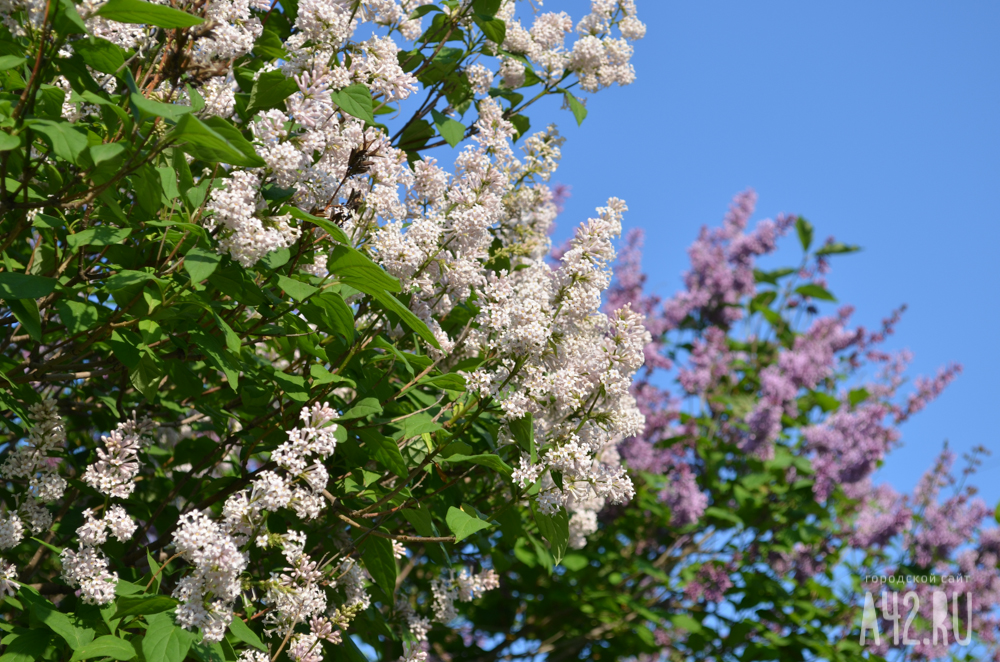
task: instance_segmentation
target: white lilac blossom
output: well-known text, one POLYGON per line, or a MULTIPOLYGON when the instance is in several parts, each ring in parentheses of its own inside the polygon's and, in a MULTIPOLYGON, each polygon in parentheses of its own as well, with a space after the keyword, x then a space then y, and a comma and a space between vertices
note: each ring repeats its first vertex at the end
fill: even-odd
MULTIPOLYGON (((325 403, 303 409, 300 415, 301 425, 287 433, 288 439, 272 452, 271 457, 281 471, 262 470, 254 478, 249 489, 236 492, 224 502, 221 519, 214 519, 207 513, 194 511, 183 515, 173 540, 176 550, 193 568, 180 582, 173 595, 183 602, 177 609, 177 624, 189 629, 201 628, 207 641, 221 641, 233 614, 233 603, 240 594, 242 573, 248 568, 249 555, 245 548, 252 534, 258 547, 280 546, 287 566, 272 573, 266 584, 266 600, 272 607, 264 622, 269 630, 285 632, 298 623, 319 617, 326 610, 327 600, 323 585, 327 574, 304 551, 306 535, 293 530, 281 535, 267 533, 263 514, 290 507, 302 519, 314 519, 326 504, 321 492, 326 488, 328 474, 323 462, 335 451, 337 426, 331 422, 338 414, 325 403)), ((307 658, 315 648, 308 640, 296 639, 295 649, 307 658)), ((348 605, 363 601, 360 597, 365 592, 362 587, 352 586, 353 597, 349 596, 348 605)))
POLYGON ((14 446, 0 469, 0 476, 7 480, 19 479, 27 482, 27 492, 20 499, 20 513, 27 522, 33 533, 40 533, 48 529, 52 522, 52 515, 43 504, 52 503, 63 496, 68 482, 59 474, 60 461, 59 454, 64 452, 66 438, 64 422, 57 412, 55 400, 47 399, 31 406, 29 412, 34 423, 24 443, 14 446))
POLYGON ((23 538, 24 534, 24 526, 19 516, 14 512, 6 511, 8 512, 0 512, 0 549, 10 549, 18 545, 23 538))
POLYGON ((85 522, 75 531, 80 545, 78 550, 64 549, 61 554, 62 574, 65 581, 72 586, 79 588, 78 593, 83 601, 89 604, 105 605, 114 600, 118 577, 117 573, 109 570, 109 559, 99 547, 106 542, 109 533, 121 542, 125 542, 130 539, 136 528, 136 524, 120 505, 113 505, 101 519, 97 519, 92 509, 85 509, 83 515, 85 522))
POLYGON ((299 230, 289 224, 291 217, 286 215, 269 217, 263 215, 266 207, 260 195, 260 178, 247 171, 237 171, 229 177, 227 187, 213 190, 207 208, 212 213, 206 225, 212 230, 217 224, 225 230, 220 235, 220 247, 227 250, 233 258, 245 266, 251 266, 258 260, 274 250, 291 246, 299 237, 299 230))
POLYGON ((8 596, 14 596, 20 588, 20 582, 17 581, 17 569, 13 564, 0 558, 0 598, 8 596))
POLYGON ((458 615, 454 605, 455 601, 469 602, 480 596, 485 592, 497 588, 499 584, 499 578, 491 568, 475 574, 464 568, 456 575, 453 571, 449 571, 432 582, 434 620, 443 624, 447 624, 454 620, 458 615))
MULTIPOLYGON (((220 227, 220 248, 246 266, 304 236, 288 216, 270 216, 260 188, 269 181, 294 192, 292 201, 301 208, 328 211, 355 195, 364 200, 363 208, 337 211, 345 234, 366 247, 387 271, 401 280, 413 311, 434 334, 443 355, 491 357, 467 378, 472 391, 496 400, 510 421, 531 412, 543 453, 538 468, 526 467, 516 478, 533 483, 551 467, 565 474, 565 490, 548 481, 538 499, 545 512, 574 504, 576 542, 594 526, 594 509, 607 500, 618 503, 631 498, 632 484, 614 456, 610 465, 598 458, 607 446, 639 429, 643 422, 627 386, 641 362, 647 338, 640 314, 624 309, 607 316, 599 311, 625 204, 614 199, 581 229, 555 272, 544 263, 557 204, 546 183, 559 162, 561 140, 554 128, 526 137, 520 161, 510 147, 515 130, 495 98, 479 100, 470 144, 460 152, 450 174, 428 157, 407 168, 407 156, 382 133, 339 109, 336 90, 362 82, 385 102, 406 99, 416 88, 416 80, 401 67, 392 33, 359 41, 349 60, 334 56, 365 20, 402 28, 408 6, 390 2, 352 4, 346 0, 308 0, 300 3, 282 69, 299 87, 287 100, 287 112, 270 108, 249 123, 265 168, 231 171, 221 187, 213 190, 207 206, 209 227, 220 227), (460 342, 445 332, 437 321, 475 294, 483 300, 482 311, 460 342), (511 270, 495 272, 488 264, 497 238, 511 263, 511 270), (579 428, 579 411, 596 414, 579 428)), ((567 73, 575 73, 586 91, 632 81, 630 41, 645 33, 631 0, 594 0, 589 15, 578 23, 573 44, 574 21, 565 13, 538 13, 529 28, 514 18, 514 2, 503 2, 496 16, 508 24, 498 74, 502 87, 518 87, 527 79, 526 61, 545 82, 557 82, 567 73)), ((301 518, 315 518, 325 506, 320 495, 328 477, 321 463, 291 465, 280 448, 274 458, 285 471, 262 471, 246 494, 234 495, 225 510, 235 536, 248 534, 261 511, 292 507, 301 518)), ((486 64, 474 63, 465 72, 475 95, 484 97, 496 75, 486 64)), ((305 272, 323 277, 327 257, 320 252, 301 264, 305 272)))
POLYGON ((103 448, 97 448, 98 461, 88 466, 83 476, 84 482, 101 493, 114 498, 127 498, 135 488, 134 479, 140 468, 138 452, 152 441, 148 436, 152 431, 152 423, 147 420, 140 420, 134 417, 119 424, 117 428, 107 436, 102 436, 103 448))
POLYGON ((240 576, 248 565, 248 555, 240 550, 232 537, 219 524, 204 513, 196 511, 182 515, 173 539, 177 553, 192 566, 193 570, 179 581, 172 596, 182 601, 177 607, 175 619, 178 625, 190 629, 201 628, 206 641, 221 641, 233 615, 232 604, 241 591, 240 576))
POLYGON ((485 96, 491 87, 495 74, 488 68, 481 64, 477 63, 469 66, 466 70, 466 75, 473 90, 473 93, 477 96, 485 96))

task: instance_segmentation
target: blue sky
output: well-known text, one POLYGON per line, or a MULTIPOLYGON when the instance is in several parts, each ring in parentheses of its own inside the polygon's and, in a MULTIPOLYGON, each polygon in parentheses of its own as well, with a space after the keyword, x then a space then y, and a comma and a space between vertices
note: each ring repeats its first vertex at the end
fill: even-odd
MULTIPOLYGON (((571 185, 573 195, 559 221, 559 239, 613 195, 628 201, 627 226, 646 229, 645 267, 655 290, 667 296, 676 290, 687 264, 685 249, 702 225, 719 223, 734 193, 751 186, 759 193, 758 219, 784 212, 803 214, 814 224, 819 241, 829 235, 864 246, 863 253, 836 259, 829 283, 842 302, 856 305, 856 322, 872 327, 902 302, 910 307, 889 346, 914 351, 912 374, 931 374, 948 361, 964 363, 965 371, 937 402, 903 426, 904 446, 892 454, 879 477, 903 489, 911 488, 947 439, 959 453, 981 443, 993 451, 976 481, 991 506, 1000 499, 1000 437, 995 419, 1000 361, 997 332, 1000 304, 1000 228, 997 199, 1000 186, 1000 46, 994 31, 1000 23, 1000 2, 673 2, 638 0, 639 12, 648 27, 647 37, 636 44, 636 83, 590 96, 588 117, 579 130, 569 113, 551 107, 533 115, 534 129, 556 120, 567 139, 557 181, 571 185)), ((581 0, 547 0, 544 10, 566 10, 577 20, 590 4, 581 0)), ((797 261, 801 252, 791 236, 781 245, 789 265, 797 261)))

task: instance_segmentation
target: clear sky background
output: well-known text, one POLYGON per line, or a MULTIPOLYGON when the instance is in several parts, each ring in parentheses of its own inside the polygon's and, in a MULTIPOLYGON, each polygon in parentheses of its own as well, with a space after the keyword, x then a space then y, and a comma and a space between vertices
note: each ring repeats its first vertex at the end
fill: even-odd
MULTIPOLYGON (((944 395, 903 427, 904 446, 891 455, 878 478, 910 490, 947 440, 959 454, 980 443, 994 451, 975 480, 990 505, 1000 500, 1000 433, 996 416, 1000 408, 998 329, 1000 298, 1000 12, 1000 2, 750 2, 638 0, 639 17, 649 26, 646 38, 636 44, 636 83, 590 95, 588 117, 578 130, 570 114, 554 107, 532 115, 535 130, 554 119, 566 137, 562 165, 553 180, 572 185, 572 196, 559 220, 558 240, 613 195, 628 201, 627 226, 646 229, 645 265, 653 289, 666 296, 674 292, 687 265, 686 248, 703 224, 719 224, 733 194, 751 186, 759 193, 757 220, 785 212, 805 215, 813 224, 819 241, 830 235, 864 247, 863 253, 835 258, 829 284, 842 302, 857 306, 855 321, 871 328, 902 302, 910 306, 888 347, 910 349, 916 357, 910 374, 932 374, 949 360, 963 363, 965 370, 944 395)), ((585 0, 546 0, 544 11, 566 10, 577 20, 589 9, 585 0)), ((781 252, 791 266, 801 256, 796 238, 786 237, 781 252)))

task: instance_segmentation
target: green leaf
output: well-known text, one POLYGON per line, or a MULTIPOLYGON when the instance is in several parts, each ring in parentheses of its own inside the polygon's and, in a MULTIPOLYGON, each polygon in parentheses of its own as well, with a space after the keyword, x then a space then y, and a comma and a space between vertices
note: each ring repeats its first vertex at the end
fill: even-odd
POLYGON ((148 272, 124 269, 120 271, 108 279, 106 287, 113 292, 131 287, 151 280, 156 281, 160 281, 156 276, 148 272))
POLYGON ((32 225, 35 227, 43 227, 53 229, 57 229, 63 227, 64 223, 61 219, 42 213, 37 213, 32 221, 32 225))
POLYGON ((37 304, 33 299, 11 299, 6 301, 10 310, 21 325, 22 329, 26 331, 36 341, 41 342, 42 336, 41 320, 37 304))
POLYGON ((310 373, 314 380, 314 384, 339 383, 343 383, 353 388, 357 385, 353 380, 344 377, 338 374, 334 374, 320 364, 313 364, 310 368, 310 373))
POLYGON ((118 596, 125 596, 143 592, 144 588, 120 578, 116 586, 115 593, 118 596))
POLYGON ((259 111, 279 107, 285 99, 298 90, 298 85, 294 79, 287 78, 281 71, 277 70, 263 73, 262 72, 254 83, 247 108, 246 114, 251 117, 256 115, 259 111))
POLYGON ((325 219, 317 217, 292 206, 288 206, 281 209, 280 213, 287 213, 300 220, 310 222, 325 230, 335 241, 350 246, 351 242, 349 238, 341 228, 333 223, 325 219))
POLYGON ((564 91, 564 97, 567 104, 574 116, 579 126, 587 116, 587 110, 583 103, 576 97, 568 91, 564 91))
POLYGON ((291 399, 298 402, 306 402, 309 398, 309 389, 308 385, 303 377, 298 375, 292 375, 275 370, 274 375, 276 381, 286 395, 291 399))
POLYGON ((277 276, 278 283, 282 290, 295 300, 301 302, 305 301, 320 289, 298 280, 281 275, 277 276))
POLYGON ((465 391, 467 387, 465 378, 455 372, 442 375, 434 376, 425 376, 418 381, 419 384, 455 391, 465 391))
POLYGON ((714 518, 732 523, 738 527, 742 527, 744 524, 743 520, 735 513, 719 507, 711 506, 704 511, 705 516, 714 518))
POLYGON ((515 141, 525 134, 530 130, 530 119, 526 116, 518 114, 509 118, 509 120, 516 130, 515 141))
POLYGON ((76 651, 94 640, 95 631, 91 629, 78 627, 69 616, 60 612, 47 600, 32 590, 22 585, 19 595, 30 605, 33 613, 38 620, 43 623, 50 629, 65 640, 72 650, 76 651))
POLYGON ((803 249, 803 250, 808 251, 812 243, 814 230, 812 224, 802 217, 798 217, 795 225, 797 234, 803 249))
POLYGON ((87 330, 96 325, 99 319, 99 308, 91 302, 75 300, 59 299, 55 304, 60 319, 71 334, 76 334, 87 330))
POLYGON ((347 420, 364 417, 382 412, 382 408, 377 398, 371 397, 362 399, 358 402, 350 409, 341 416, 341 420, 347 420))
POLYGON ((404 460, 395 441, 369 428, 358 429, 358 434, 365 443, 366 447, 380 465, 402 478, 407 477, 407 468, 404 460))
POLYGON ((825 244, 816 251, 815 255, 819 256, 835 254, 846 254, 860 251, 862 247, 855 245, 848 245, 838 242, 834 242, 825 244))
POLYGON ((509 480, 512 473, 512 468, 503 461, 498 455, 490 453, 471 455, 466 455, 458 453, 443 457, 443 461, 454 463, 466 462, 487 467, 502 474, 509 480))
POLYGON ((291 258, 291 253, 289 249, 284 247, 273 250, 267 253, 260 261, 267 269, 275 270, 288 263, 291 258))
POLYGON ((14 631, 18 634, 14 640, 9 642, 5 636, 4 641, 8 641, 4 654, 0 658, 0 662, 33 662, 44 659, 44 653, 52 641, 52 634, 47 630, 40 628, 23 631, 19 628, 14 631))
POLYGON ((87 29, 73 1, 74 0, 60 0, 61 11, 57 8, 55 18, 55 26, 59 33, 64 35, 77 34, 87 34, 87 29))
POLYGON ((233 165, 249 167, 262 167, 266 164, 258 157, 253 158, 248 156, 228 139, 211 127, 197 118, 192 114, 188 113, 183 115, 174 128, 168 136, 170 140, 179 142, 184 150, 196 158, 213 163, 223 163, 233 165))
POLYGON ((857 388, 849 391, 848 397, 851 407, 855 406, 866 400, 870 397, 870 393, 864 388, 857 388))
POLYGON ((13 150, 19 147, 21 143, 20 137, 1 131, 0 132, 0 152, 13 150))
POLYGON ((323 317, 326 323, 327 330, 338 334, 349 340, 353 340, 355 327, 353 312, 340 295, 327 291, 312 298, 311 302, 323 311, 323 317))
POLYGON ((142 651, 147 662, 183 662, 195 638, 196 634, 175 625, 171 616, 166 613, 150 615, 147 619, 149 624, 142 642, 142 651))
POLYGON ((340 281, 352 286, 361 291, 370 294, 384 290, 395 292, 401 291, 399 280, 389 274, 363 254, 349 246, 337 245, 328 258, 327 268, 330 273, 336 275, 340 281))
POLYGON ((87 229, 67 237, 67 244, 74 249, 87 245, 100 246, 120 244, 131 234, 131 230, 127 228, 117 228, 109 226, 100 226, 87 229))
POLYGON ((181 28, 199 25, 203 23, 203 19, 167 6, 153 4, 139 0, 110 0, 98 10, 95 14, 106 19, 122 23, 145 24, 152 25, 163 28, 181 28))
POLYGON ((430 512, 424 507, 418 504, 418 507, 404 509, 400 511, 403 517, 412 525, 419 535, 423 536, 430 537, 435 535, 430 512))
POLYGON ((168 611, 178 604, 178 600, 164 595, 137 595, 117 598, 117 609, 113 617, 116 619, 128 616, 155 614, 168 611))
POLYGON ((472 5, 473 11, 477 14, 493 17, 498 12, 503 0, 473 0, 472 5))
POLYGON ((376 584, 382 589, 386 596, 390 597, 394 594, 397 572, 392 543, 387 539, 369 534, 362 551, 361 560, 376 584))
POLYGON ((194 247, 185 255, 184 264, 185 271, 188 273, 193 283, 200 283, 205 280, 214 273, 221 261, 222 257, 217 253, 203 249, 198 247, 194 247))
POLYGON ((130 370, 130 381, 135 388, 150 402, 154 400, 160 383, 163 377, 163 373, 156 361, 147 354, 143 354, 134 369, 130 370))
POLYGON ((123 143, 107 143, 98 145, 91 145, 88 150, 89 156, 96 166, 109 161, 114 161, 123 156, 126 150, 123 143))
MULTIPOLYGON (((441 349, 437 340, 427 325, 415 315, 404 305, 389 292, 384 291, 382 292, 368 292, 375 300, 389 311, 400 317, 401 321, 427 343, 438 349, 441 349)), ((358 287, 358 289, 366 290, 362 288, 358 287)))
POLYGON ((0 273, 0 299, 37 299, 49 295, 54 289, 57 281, 53 278, 18 273, 7 271, 0 273))
POLYGON ((216 116, 212 116, 203 121, 206 125, 228 141, 234 147, 242 153, 249 163, 252 163, 254 167, 263 167, 266 163, 257 155, 253 146, 233 124, 224 118, 216 116))
POLYGON ((442 11, 440 8, 433 4, 423 4, 425 5, 418 6, 409 16, 410 19, 419 18, 424 16, 430 13, 435 11, 439 12, 442 11))
POLYGON ((419 413, 408 417, 399 422, 401 428, 399 432, 394 434, 393 437, 398 440, 405 439, 411 439, 426 433, 431 433, 436 431, 442 429, 442 425, 433 420, 432 416, 426 413, 419 413))
POLYGON ((223 372, 229 385, 235 392, 238 388, 238 378, 239 372, 238 367, 226 349, 224 349, 219 339, 199 330, 191 333, 191 338, 196 347, 201 350, 214 366, 223 372))
POLYGON ((89 145, 86 135, 71 123, 64 121, 56 121, 40 119, 30 120, 30 125, 33 130, 45 136, 57 156, 73 164, 78 164, 80 155, 89 145))
POLYGON ((466 129, 464 125, 459 122, 444 115, 436 110, 432 110, 432 115, 434 119, 434 123, 440 134, 450 146, 455 147, 463 140, 466 129))
POLYGON ((0 71, 4 71, 21 66, 27 61, 26 58, 12 55, 4 55, 0 57, 0 71))
POLYGON ((91 36, 73 42, 73 50, 80 55, 83 60, 89 67, 103 73, 114 74, 124 65, 125 58, 121 48, 109 41, 98 37, 91 36))
POLYGON ((477 532, 484 529, 489 528, 493 525, 477 517, 472 516, 460 509, 453 507, 449 507, 446 516, 446 522, 449 528, 455 536, 456 541, 460 541, 477 532))
POLYGON ((225 662, 225 654, 220 643, 216 642, 207 643, 205 642, 196 642, 192 644, 190 652, 199 662, 225 662))
POLYGON ((474 15, 473 20, 487 38, 492 42, 496 44, 503 44, 506 34, 506 24, 502 19, 474 15))
POLYGON ((142 113, 152 116, 165 118, 173 121, 177 121, 184 115, 192 112, 192 106, 165 103, 149 99, 138 93, 132 93, 130 97, 131 101, 142 113))
POLYGON ((586 556, 581 554, 573 553, 567 555, 562 560, 562 565, 569 570, 575 572, 581 570, 590 566, 590 563, 586 556))
POLYGON ((353 84, 335 92, 330 92, 331 98, 346 113, 363 120, 367 123, 374 124, 373 105, 370 91, 364 84, 353 84))
POLYGON ((550 550, 556 564, 560 563, 568 545, 569 537, 568 525, 569 521, 569 516, 565 509, 560 509, 555 515, 547 515, 539 511, 534 500, 531 504, 532 512, 540 533, 549 542, 550 550))
POLYGON ((232 634, 241 641, 259 650, 264 651, 268 650, 267 646, 263 643, 256 633, 254 633, 244 621, 237 616, 234 616, 229 627, 232 634))
POLYGON ((369 658, 358 648, 352 637, 348 636, 343 638, 342 643, 338 646, 334 647, 328 650, 334 651, 335 657, 327 657, 326 659, 332 662, 369 662, 369 658))
POLYGON ((840 407, 840 401, 827 393, 819 392, 814 392, 812 395, 817 404, 826 412, 834 411, 840 407))
POLYGON ((115 660, 123 661, 130 660, 136 657, 136 652, 132 645, 125 641, 112 635, 106 635, 97 638, 74 652, 70 662, 87 659, 109 657, 115 660))
POLYGON ((533 464, 538 462, 536 447, 534 441, 532 413, 528 412, 525 416, 519 419, 509 420, 508 424, 518 446, 528 453, 533 464))
POLYGON ((836 298, 828 291, 820 285, 813 283, 809 283, 796 288, 795 292, 801 295, 823 300, 836 302, 836 298))
POLYGON ((674 626, 682 630, 695 633, 699 632, 703 629, 701 623, 686 613, 678 613, 670 616, 670 619, 674 626))
POLYGON ((110 343, 112 352, 117 359, 130 370, 135 370, 139 363, 142 356, 139 347, 141 340, 137 335, 126 329, 117 329, 112 332, 110 343))

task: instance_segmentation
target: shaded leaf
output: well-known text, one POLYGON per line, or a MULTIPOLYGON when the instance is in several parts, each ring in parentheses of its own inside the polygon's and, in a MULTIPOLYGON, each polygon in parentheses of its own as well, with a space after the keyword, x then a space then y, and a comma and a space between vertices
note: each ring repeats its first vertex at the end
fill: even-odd
POLYGON ((564 97, 567 104, 576 119, 578 126, 582 124, 583 120, 587 117, 588 112, 584 104, 576 97, 568 91, 564 91, 564 97))
POLYGON ((369 428, 358 430, 358 434, 362 439, 376 461, 382 466, 402 478, 406 478, 407 472, 406 464, 395 441, 369 428))
POLYGON ((369 534, 362 551, 361 560, 374 581, 388 597, 394 594, 397 571, 391 540, 369 534))
POLYGON ((53 291, 57 282, 54 278, 5 271, 0 273, 0 299, 38 299, 46 296, 53 291))
POLYGON ((550 515, 545 514, 539 511, 534 500, 531 504, 533 516, 541 534, 548 542, 550 546, 550 551, 556 564, 560 562, 565 553, 569 539, 569 516, 565 509, 560 509, 557 513, 550 515))
POLYGON ((136 652, 132 645, 125 641, 112 635, 106 635, 97 638, 74 652, 69 662, 87 659, 108 657, 120 661, 131 660, 136 656, 136 652))
POLYGON ((268 650, 267 646, 263 643, 256 633, 254 633, 244 621, 237 616, 234 616, 230 624, 230 632, 239 640, 259 650, 264 651, 268 650))
POLYGON ((534 433, 532 415, 529 411, 523 418, 510 420, 508 421, 511 432, 520 448, 528 453, 533 464, 538 462, 536 447, 534 441, 534 433))
POLYGON ((142 651, 147 662, 183 662, 197 634, 175 625, 171 616, 166 613, 150 615, 147 619, 149 624, 142 642, 142 651))
POLYGON ((337 276, 339 280, 363 292, 370 294, 384 290, 395 292, 401 291, 401 286, 398 280, 386 272, 366 256, 358 251, 348 246, 339 245, 335 247, 328 259, 327 270, 337 276))
POLYGON ((374 124, 373 105, 370 91, 364 84, 353 84, 335 92, 331 91, 330 95, 334 102, 345 112, 370 124, 374 124))
POLYGON ((183 28, 203 24, 203 19, 167 6, 153 4, 139 0, 110 0, 97 11, 96 15, 116 22, 154 25, 163 28, 183 28))
POLYGON ((220 263, 222 258, 219 254, 212 251, 205 250, 198 247, 194 247, 185 255, 184 264, 185 271, 188 273, 193 283, 199 283, 203 281, 213 274, 220 263))
POLYGON ((449 507, 446 517, 446 522, 449 528, 455 536, 457 542, 483 529, 490 528, 492 524, 476 517, 470 515, 464 511, 454 507, 449 507))
POLYGON ((189 113, 182 116, 173 130, 168 136, 171 140, 179 142, 184 150, 196 158, 213 163, 221 163, 249 167, 261 167, 265 165, 262 159, 258 157, 249 157, 229 140, 211 127, 189 113))
POLYGON ((178 604, 177 599, 164 595, 136 595, 117 598, 117 610, 112 618, 122 618, 127 616, 155 614, 168 611, 178 604))
POLYGON ((100 246, 111 245, 120 243, 131 234, 131 230, 127 228, 117 228, 109 226, 100 226, 98 227, 90 228, 68 236, 67 243, 70 247, 77 248, 86 245, 100 246))
POLYGON ((432 115, 434 119, 434 123, 442 137, 450 146, 455 147, 463 140, 466 129, 464 125, 459 122, 444 115, 436 110, 432 110, 432 115))
POLYGON ((812 224, 808 222, 804 217, 798 217, 795 225, 797 234, 803 249, 803 250, 808 251, 812 243, 814 230, 812 224))
POLYGON ((130 99, 132 103, 143 113, 147 115, 169 119, 175 121, 179 119, 184 115, 192 112, 192 107, 186 105, 165 103, 149 99, 138 93, 132 93, 130 99))
POLYGON ((827 290, 818 284, 812 283, 811 283, 796 287, 795 292, 801 295, 823 300, 832 301, 836 302, 836 298, 827 290))
POLYGON ((292 298, 297 301, 303 302, 314 294, 320 290, 316 287, 295 279, 281 275, 277 276, 278 283, 282 290, 292 298))
POLYGON ((382 408, 377 398, 371 397, 362 399, 358 402, 340 417, 342 420, 346 420, 363 417, 382 412, 382 408))

